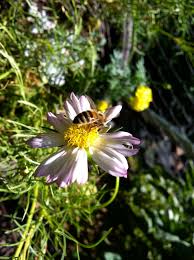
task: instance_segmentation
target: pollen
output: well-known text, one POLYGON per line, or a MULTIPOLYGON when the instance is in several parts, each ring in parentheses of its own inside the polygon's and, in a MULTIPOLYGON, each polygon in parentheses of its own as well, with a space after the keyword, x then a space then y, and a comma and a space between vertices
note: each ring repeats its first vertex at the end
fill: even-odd
POLYGON ((86 149, 92 146, 97 140, 99 136, 98 129, 99 128, 88 124, 82 125, 76 124, 72 124, 64 133, 64 139, 67 144, 67 146, 72 147, 77 147, 81 148, 86 149))

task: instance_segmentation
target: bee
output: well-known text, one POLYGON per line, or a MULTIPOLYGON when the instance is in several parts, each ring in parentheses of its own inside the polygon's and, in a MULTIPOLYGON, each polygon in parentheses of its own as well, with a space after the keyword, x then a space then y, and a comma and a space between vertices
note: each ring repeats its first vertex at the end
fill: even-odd
POLYGON ((106 118, 105 114, 94 109, 90 110, 84 111, 80 113, 74 118, 73 123, 76 124, 87 124, 92 126, 96 126, 100 128, 101 127, 106 126, 106 118))

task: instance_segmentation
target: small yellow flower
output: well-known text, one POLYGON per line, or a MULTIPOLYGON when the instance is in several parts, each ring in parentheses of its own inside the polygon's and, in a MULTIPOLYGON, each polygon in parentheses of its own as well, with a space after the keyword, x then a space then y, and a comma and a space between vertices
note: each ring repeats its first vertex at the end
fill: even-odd
POLYGON ((99 100, 97 103, 97 109, 102 112, 104 112, 106 109, 107 111, 107 109, 109 106, 110 105, 108 101, 106 100, 99 100))
POLYGON ((150 87, 143 85, 141 85, 137 87, 135 94, 135 96, 130 98, 129 103, 132 109, 139 112, 144 110, 148 108, 149 108, 150 104, 150 101, 151 103, 153 99, 152 95, 152 91, 150 87))

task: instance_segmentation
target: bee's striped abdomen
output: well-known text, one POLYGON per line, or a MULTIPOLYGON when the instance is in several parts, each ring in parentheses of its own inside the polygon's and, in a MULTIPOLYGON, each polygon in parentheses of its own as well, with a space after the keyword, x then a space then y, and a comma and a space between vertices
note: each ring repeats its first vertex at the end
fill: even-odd
POLYGON ((96 111, 94 114, 94 111, 88 110, 80 113, 74 118, 73 123, 78 124, 84 123, 87 124, 85 123, 90 123, 94 121, 95 120, 97 115, 96 116, 96 111))

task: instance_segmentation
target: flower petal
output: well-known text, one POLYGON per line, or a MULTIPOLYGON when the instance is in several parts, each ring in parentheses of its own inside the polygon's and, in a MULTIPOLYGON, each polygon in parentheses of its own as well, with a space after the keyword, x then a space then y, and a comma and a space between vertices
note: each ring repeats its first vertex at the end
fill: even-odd
POLYGON ((127 148, 123 147, 125 148, 117 149, 116 148, 117 152, 118 152, 125 156, 129 156, 127 157, 132 156, 138 153, 139 151, 139 149, 134 148, 136 149, 131 149, 127 148))
POLYGON ((76 179, 77 183, 82 184, 86 182, 88 178, 88 169, 87 154, 85 150, 83 149, 79 149, 79 151, 77 155, 77 169, 76 167, 75 172, 73 180, 74 182, 76 179))
POLYGON ((81 107, 80 102, 77 96, 72 92, 70 96, 71 102, 71 104, 74 109, 77 115, 78 114, 82 112, 82 111, 81 107))
POLYGON ((75 158, 71 156, 72 154, 72 150, 65 151, 63 150, 59 152, 58 152, 51 156, 47 159, 37 168, 36 172, 36 176, 45 176, 47 177, 46 182, 47 180, 47 183, 55 182, 61 187, 67 186, 68 184, 72 183, 72 178, 73 176, 71 170, 70 172, 71 167, 75 164, 75 158), (65 177, 66 181, 62 186, 61 180, 61 177, 65 177))
POLYGON ((51 183, 54 179, 55 178, 56 180, 57 174, 60 169, 64 164, 64 158, 67 152, 65 150, 61 150, 53 154, 44 160, 38 167, 35 172, 36 177, 47 176, 50 180, 51 183))
POLYGON ((64 117, 65 116, 61 113, 62 114, 56 114, 56 115, 51 112, 48 112, 47 115, 47 120, 58 132, 63 133, 67 127, 71 124, 71 120, 68 119, 64 117))
POLYGON ((85 95, 85 96, 88 101, 90 105, 90 108, 95 109, 96 109, 96 106, 94 102, 89 96, 85 95))
POLYGON ((116 162, 121 164, 120 166, 126 169, 128 169, 128 163, 125 157, 121 154, 115 150, 109 147, 104 147, 102 150, 104 153, 112 158, 114 158, 119 161, 116 162))
POLYGON ((79 183, 84 183, 87 181, 88 177, 87 157, 86 151, 82 149, 76 148, 71 152, 71 153, 69 156, 69 162, 66 163, 66 164, 61 170, 59 174, 59 176, 56 182, 60 187, 64 187, 76 181, 79 183))
POLYGON ((127 172, 123 174, 121 174, 117 172, 113 171, 109 171, 109 175, 110 174, 116 177, 122 177, 127 178, 127 172))
POLYGON ((106 121, 108 122, 112 120, 113 118, 117 117, 120 112, 122 108, 122 106, 120 105, 118 105, 107 109, 105 112, 106 121))
POLYGON ((49 133, 41 134, 28 140, 27 143, 29 145, 33 148, 38 148, 55 147, 60 146, 64 144, 64 140, 63 135, 59 134, 61 133, 56 133, 52 132, 54 133, 49 133))
POLYGON ((84 111, 91 110, 91 106, 89 101, 88 100, 86 96, 82 95, 79 99, 82 111, 83 112, 84 111))
POLYGON ((72 104, 71 105, 71 101, 67 99, 64 103, 64 105, 65 111, 68 117, 72 120, 74 119, 77 114, 72 104))
POLYGON ((137 148, 133 148, 133 146, 126 147, 122 144, 112 143, 107 143, 106 146, 107 147, 111 148, 115 150, 125 156, 132 156, 138 153, 139 149, 137 148))
POLYGON ((65 163, 58 173, 58 176, 56 182, 59 187, 63 187, 67 186, 73 182, 72 180, 73 178, 73 170, 75 166, 75 156, 73 156, 72 151, 68 153, 65 160, 65 163))
POLYGON ((117 131, 119 132, 111 133, 105 133, 100 135, 101 138, 104 138, 105 142, 110 143, 127 144, 138 145, 140 144, 140 140, 137 138, 132 136, 130 133, 122 131, 117 131))
POLYGON ((120 154, 115 151, 113 151, 110 149, 105 149, 104 151, 96 149, 92 149, 91 151, 93 160, 104 170, 110 173, 113 172, 115 172, 117 176, 126 176, 128 167, 128 165, 127 161, 124 156, 120 154))

